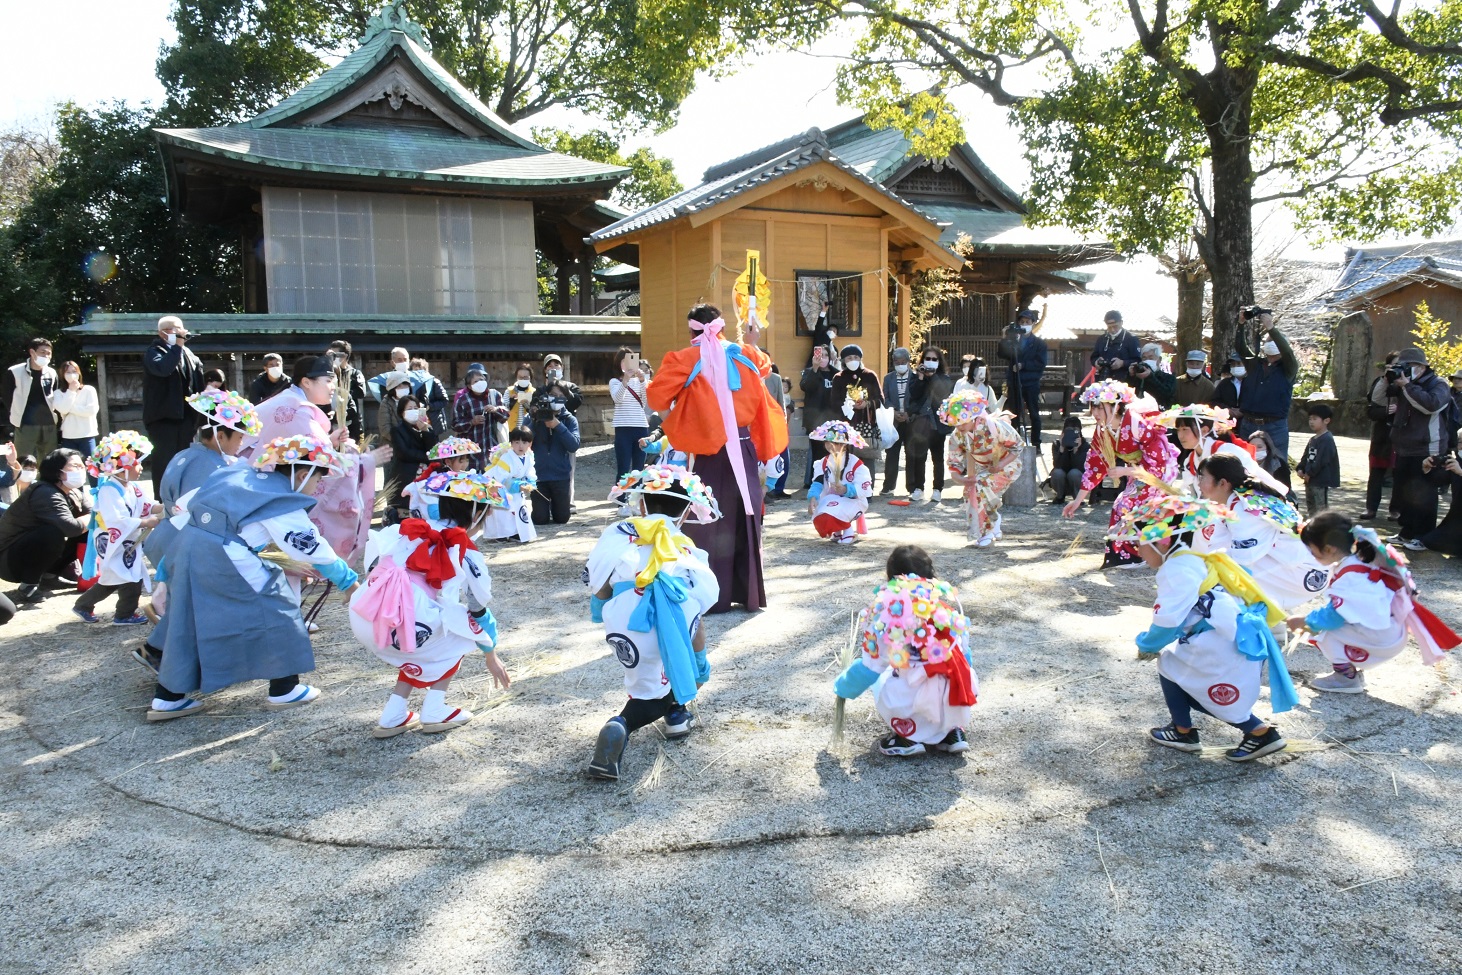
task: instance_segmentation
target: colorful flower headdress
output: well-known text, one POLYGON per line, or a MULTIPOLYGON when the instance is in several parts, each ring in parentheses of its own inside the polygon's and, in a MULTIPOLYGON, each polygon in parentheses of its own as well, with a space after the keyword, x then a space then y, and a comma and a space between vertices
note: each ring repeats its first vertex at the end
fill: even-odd
POLYGON ((950 427, 973 421, 988 410, 989 403, 984 395, 974 390, 967 390, 950 395, 939 407, 939 419, 950 427))
POLYGON ((457 437, 449 437, 427 450, 427 457, 431 460, 441 460, 452 457, 469 455, 481 452, 481 448, 474 442, 465 438, 457 437))
POLYGON ((261 469, 281 465, 301 465, 325 468, 328 475, 345 473, 343 462, 327 440, 302 434, 276 438, 263 445, 254 460, 254 466, 261 469))
POLYGON ((609 500, 618 503, 630 503, 648 493, 683 499, 690 503, 686 521, 695 524, 706 524, 719 519, 721 515, 717 501, 708 486, 698 476, 679 466, 658 464, 627 473, 610 492, 609 500))
POLYGON ((1252 490, 1245 490, 1237 492, 1244 501, 1247 510, 1269 521, 1282 530, 1293 533, 1298 532, 1301 520, 1296 508, 1283 499, 1262 491, 1252 490))
POLYGON ((206 417, 210 425, 227 428, 251 436, 257 436, 262 429, 262 425, 252 404, 244 397, 236 392, 209 389, 188 397, 186 401, 192 408, 206 417))
POLYGON ((425 494, 441 497, 455 498, 496 508, 507 508, 507 499, 503 484, 495 478, 479 472, 464 471, 460 472, 438 472, 428 476, 421 490, 425 494))
POLYGON ((1215 431, 1221 433, 1233 428, 1237 423, 1226 408, 1209 406, 1202 404, 1194 404, 1171 408, 1158 414, 1150 419, 1167 428, 1174 428, 1179 422, 1190 421, 1198 424, 1211 423, 1215 431))
POLYGON ((87 469, 93 477, 116 472, 124 468, 137 469, 154 448, 150 440, 136 431, 121 430, 102 438, 87 462, 87 469))
POLYGON ((905 574, 889 580, 876 590, 874 601, 867 613, 862 649, 872 656, 882 656, 896 669, 905 669, 913 662, 939 663, 960 650, 968 632, 969 620, 960 610, 957 590, 943 581, 905 574))
POLYGON ((831 420, 823 423, 808 434, 809 439, 830 443, 844 444, 854 449, 865 449, 869 446, 866 441, 857 430, 848 423, 840 420, 831 420))
POLYGON ((1133 389, 1126 384, 1117 380, 1108 379, 1093 383, 1081 392, 1079 399, 1083 404, 1092 405, 1104 403, 1111 405, 1123 405, 1131 403, 1134 397, 1133 389))
POLYGON ((1237 515, 1227 506, 1207 500, 1152 492, 1123 516, 1121 520, 1106 536, 1107 540, 1152 543, 1189 532, 1200 532, 1211 525, 1234 520, 1237 515))

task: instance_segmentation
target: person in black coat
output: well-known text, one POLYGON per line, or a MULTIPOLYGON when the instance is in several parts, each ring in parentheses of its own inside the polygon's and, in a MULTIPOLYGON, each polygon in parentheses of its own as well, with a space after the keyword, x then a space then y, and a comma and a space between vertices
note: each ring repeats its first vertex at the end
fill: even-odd
POLYGON ((264 358, 264 370, 251 381, 248 394, 251 403, 257 405, 285 390, 292 384, 290 378, 284 374, 282 357, 275 353, 269 353, 264 358))
POLYGON ((37 478, 0 516, 0 579, 20 583, 19 600, 25 603, 40 602, 45 596, 40 586, 44 573, 72 576, 77 555, 76 542, 87 533, 91 505, 86 487, 86 470, 80 453, 66 448, 58 448, 45 456, 39 464, 37 478))
POLYGON ((1042 379, 1048 363, 1048 350, 1045 342, 1034 334, 1033 329, 1038 317, 1034 310, 1028 308, 1019 310, 1016 317, 1016 334, 1014 338, 1013 358, 1007 369, 1007 384, 1009 391, 1007 407, 1014 414, 1017 428, 1028 433, 1028 442, 1039 446, 1041 438, 1040 396, 1042 379), (1022 421, 1025 413, 1030 414, 1029 427, 1022 421))
POLYGON ((1052 467, 1050 483, 1055 493, 1054 505, 1064 505, 1068 496, 1075 496, 1080 487, 1090 443, 1082 431, 1081 416, 1071 415, 1066 418, 1059 438, 1052 446, 1052 467))
POLYGON ((149 461, 154 492, 158 492, 162 475, 171 459, 191 444, 201 415, 187 405, 187 398, 203 390, 205 385, 204 370, 200 360, 185 344, 189 335, 181 319, 175 316, 164 316, 159 320, 157 337, 144 353, 143 421, 153 448, 149 461))
POLYGON ((1108 331, 1097 339, 1090 357, 1095 373, 1094 380, 1115 379, 1124 382, 1129 381, 1129 368, 1140 359, 1140 346, 1137 338, 1125 329, 1120 311, 1110 310, 1103 318, 1108 331))
POLYGON ((396 403, 396 417, 391 433, 393 452, 389 475, 384 489, 388 499, 387 507, 394 508, 404 507, 402 490, 415 479, 421 466, 429 463, 428 452, 438 441, 428 410, 412 393, 396 403))

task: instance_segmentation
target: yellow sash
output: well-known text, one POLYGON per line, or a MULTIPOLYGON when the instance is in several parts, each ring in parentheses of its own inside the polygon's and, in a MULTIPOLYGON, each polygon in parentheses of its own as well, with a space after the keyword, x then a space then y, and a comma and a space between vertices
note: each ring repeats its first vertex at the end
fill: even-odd
POLYGON ((654 581, 665 563, 677 561, 682 553, 680 547, 693 545, 688 537, 676 531, 669 522, 658 518, 632 518, 628 521, 637 534, 636 544, 651 547, 651 553, 647 565, 636 577, 636 587, 644 588, 654 581))
POLYGON ((1199 588, 1199 594, 1207 592, 1216 585, 1220 585, 1229 593, 1247 605, 1262 603, 1266 606, 1267 621, 1270 627, 1287 619, 1285 612, 1263 591, 1254 578, 1226 553, 1197 553, 1190 550, 1185 550, 1175 554, 1201 558, 1206 564, 1207 574, 1199 588))

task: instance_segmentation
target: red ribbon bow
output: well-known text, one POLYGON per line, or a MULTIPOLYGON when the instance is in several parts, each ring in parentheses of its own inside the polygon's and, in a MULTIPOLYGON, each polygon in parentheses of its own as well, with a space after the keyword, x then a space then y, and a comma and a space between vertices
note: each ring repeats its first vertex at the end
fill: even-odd
POLYGON ((425 544, 417 546, 406 562, 406 568, 424 575, 428 584, 433 588, 440 589, 443 583, 456 575, 456 566, 461 557, 453 558, 451 549, 457 547, 464 550, 472 545, 469 535, 464 529, 454 527, 436 531, 425 520, 408 518, 401 522, 401 535, 410 540, 425 540, 425 544))

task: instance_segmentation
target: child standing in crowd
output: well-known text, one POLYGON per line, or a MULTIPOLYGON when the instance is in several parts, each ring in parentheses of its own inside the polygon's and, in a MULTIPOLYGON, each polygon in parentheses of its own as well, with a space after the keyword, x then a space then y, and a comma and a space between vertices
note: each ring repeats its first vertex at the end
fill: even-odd
POLYGON ((118 595, 113 625, 128 626, 144 624, 149 619, 137 610, 143 588, 149 588, 148 572, 141 548, 141 532, 156 525, 161 517, 161 505, 149 502, 136 482, 140 475, 142 461, 152 452, 151 442, 136 432, 123 430, 102 438, 88 465, 89 474, 100 479, 93 493, 94 505, 81 577, 97 579, 75 602, 72 612, 86 623, 100 622, 94 611, 97 604, 112 594, 118 595))
POLYGON ((314 669, 314 656, 298 597, 279 566, 259 554, 273 544, 290 560, 304 562, 348 595, 358 579, 305 514, 317 503, 313 493, 327 476, 343 472, 343 463, 325 439, 301 434, 273 439, 260 447, 252 467, 239 464, 212 475, 189 502, 188 521, 171 550, 169 610, 152 637, 163 653, 148 721, 165 721, 200 711, 202 703, 188 696, 199 691, 206 693, 249 680, 269 680, 267 707, 276 710, 310 704, 320 696, 319 689, 300 683, 298 674, 314 669))
POLYGON ((824 443, 827 453, 813 465, 813 483, 808 492, 808 510, 819 536, 843 544, 854 544, 859 534, 866 534, 865 512, 873 492, 873 478, 868 466, 851 451, 866 449, 867 443, 850 423, 835 420, 823 423, 809 434, 809 440, 824 443))
POLYGON ((485 654, 487 668, 499 686, 509 687, 509 677, 496 655, 497 625, 486 605, 491 597, 490 573, 471 539, 488 511, 506 504, 501 485, 491 477, 471 472, 452 472, 434 488, 439 509, 451 526, 439 530, 414 517, 372 533, 365 557, 370 569, 364 583, 350 599, 350 624, 357 641, 397 671, 397 680, 372 734, 377 738, 391 738, 418 725, 423 733, 441 733, 463 725, 472 719, 472 712, 447 705, 444 696, 463 659, 476 649, 485 654), (420 717, 408 707, 413 689, 426 691, 420 717))
POLYGON ((1424 663, 1434 666, 1443 660, 1442 652, 1462 644, 1461 638, 1415 600, 1417 589, 1402 552, 1382 542, 1372 529, 1356 525, 1339 512, 1325 511, 1303 525, 1299 535, 1318 561, 1333 567, 1328 586, 1329 602, 1306 616, 1290 617, 1289 629, 1313 633, 1311 641, 1332 664, 1332 672, 1309 679, 1310 687, 1332 693, 1362 693, 1366 691, 1364 671, 1395 658, 1407 645, 1408 635, 1416 637, 1424 663))
POLYGON ((516 428, 509 432, 509 444, 495 447, 487 472, 503 483, 506 491, 506 504, 504 508, 490 511, 483 528, 483 538, 496 540, 517 537, 521 544, 530 542, 539 537, 531 516, 529 498, 537 484, 535 461, 532 450, 533 434, 529 430, 516 428))
POLYGON ((589 557, 584 576, 591 592, 591 619, 605 624, 606 639, 625 671, 624 682, 629 699, 620 714, 610 719, 599 734, 587 774, 597 779, 618 780, 628 736, 634 731, 664 717, 666 738, 688 736, 696 720, 687 707, 710 675, 701 616, 720 598, 719 584, 703 553, 679 530, 688 518, 703 524, 721 517, 715 500, 700 478, 680 468, 651 466, 622 477, 609 500, 627 503, 640 514, 612 524, 600 537, 589 557))
POLYGON ((1307 407, 1309 429, 1315 435, 1310 438, 1296 471, 1305 484, 1306 515, 1313 517, 1328 507, 1328 490, 1340 486, 1340 469, 1338 453, 1333 435, 1328 431, 1333 415, 1331 408, 1321 403, 1314 403, 1307 407))
POLYGON ((1227 533, 1215 530, 1232 515, 1214 503, 1161 494, 1153 495, 1131 510, 1112 536, 1137 544, 1140 558, 1156 571, 1157 596, 1151 626, 1135 639, 1141 657, 1157 656, 1161 687, 1172 721, 1150 731, 1154 743, 1186 752, 1202 751, 1200 737, 1191 717, 1195 708, 1243 731, 1242 743, 1225 754, 1230 761, 1246 762, 1283 749, 1287 744, 1275 727, 1255 716, 1252 710, 1259 697, 1263 664, 1269 664, 1272 709, 1276 714, 1289 710, 1298 702, 1281 651, 1269 628, 1285 616, 1224 552, 1209 550, 1210 537, 1226 544, 1227 533))
POLYGON ((893 733, 879 740, 879 750, 885 755, 903 757, 922 755, 929 749, 959 754, 969 748, 965 730, 980 687, 969 658, 969 623, 960 606, 956 589, 935 577, 932 560, 924 548, 907 544, 894 549, 886 563, 887 582, 876 591, 873 602, 861 612, 857 627, 860 658, 852 662, 834 683, 837 697, 852 700, 873 686, 876 709, 893 733))
POLYGON ((1020 475, 1023 465, 1021 458, 1023 439, 1009 422, 1010 414, 1003 412, 991 414, 985 397, 973 390, 954 393, 941 405, 939 415, 942 422, 954 428, 948 448, 948 462, 955 481, 963 486, 968 518, 967 535, 980 547, 988 547, 1002 536, 1000 511, 1004 492, 1020 475))

